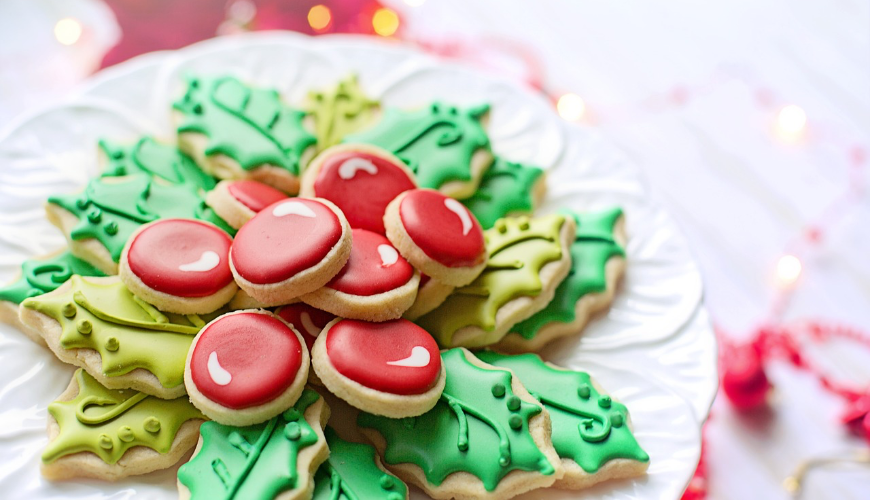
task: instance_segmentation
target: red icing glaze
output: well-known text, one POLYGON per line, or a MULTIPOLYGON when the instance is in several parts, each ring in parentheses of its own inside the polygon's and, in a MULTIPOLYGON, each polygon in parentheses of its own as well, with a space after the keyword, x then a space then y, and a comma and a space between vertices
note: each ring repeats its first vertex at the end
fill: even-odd
POLYGON ((425 274, 421 273, 419 285, 420 290, 421 289, 430 281, 431 277, 425 274))
POLYGON ((137 234, 130 245, 127 258, 130 271, 147 286, 160 292, 182 297, 202 297, 214 294, 232 282, 233 278, 228 261, 228 254, 233 241, 225 232, 209 224, 197 220, 179 219, 165 219, 150 225, 137 234))
POLYGON ((288 198, 286 194, 270 186, 257 181, 247 180, 238 180, 229 183, 227 187, 228 191, 235 199, 254 212, 259 212, 266 207, 278 201, 288 198))
POLYGON ((332 314, 301 302, 292 304, 282 307, 275 313, 280 317, 295 328, 302 336, 310 350, 313 346, 315 340, 325 326, 336 317, 332 314))
POLYGON ((262 284, 281 282, 319 263, 340 240, 343 228, 338 217, 324 204, 312 199, 292 198, 274 203, 257 214, 240 229, 232 245, 231 258, 233 265, 240 276, 253 283, 262 284))
POLYGON ((327 332, 326 345, 327 354, 332 364, 339 373, 365 386, 380 391, 400 395, 421 394, 432 388, 438 380, 441 369, 440 353, 436 342, 424 329, 405 319, 401 319, 378 323, 344 319, 332 326, 327 332))
POLYGON ((342 269, 326 286, 337 291, 355 295, 368 296, 391 291, 404 285, 413 277, 414 269, 395 249, 387 238, 376 233, 362 229, 353 229, 353 244, 350 256, 347 263, 342 269))
POLYGON ((417 189, 407 193, 400 204, 399 211, 403 226, 412 240, 430 258, 448 267, 470 267, 480 263, 485 256, 485 246, 482 228, 474 216, 460 203, 436 191, 427 189, 417 189), (467 218, 463 219, 461 213, 467 214, 467 218))
POLYGON ((315 195, 332 201, 344 212, 352 228, 361 228, 385 235, 383 217, 387 206, 398 194, 416 187, 414 181, 402 167, 382 157, 363 152, 341 151, 325 159, 314 183, 315 195))
POLYGON ((210 400, 232 409, 241 409, 264 404, 275 399, 288 389, 296 377, 302 362, 302 346, 295 334, 287 325, 270 314, 254 313, 238 313, 221 317, 201 331, 190 362, 191 377, 197 389, 210 400), (217 367, 212 359, 212 353, 216 353, 217 367))

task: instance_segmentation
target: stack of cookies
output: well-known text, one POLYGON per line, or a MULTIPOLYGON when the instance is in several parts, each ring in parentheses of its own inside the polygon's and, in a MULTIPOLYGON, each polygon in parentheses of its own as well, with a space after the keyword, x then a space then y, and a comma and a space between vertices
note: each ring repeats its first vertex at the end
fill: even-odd
POLYGON ((0 290, 0 317, 48 348, 62 361, 79 367, 66 391, 49 408, 49 442, 43 456, 43 475, 54 480, 89 477, 113 480, 165 468, 185 459, 177 475, 180 498, 361 498, 407 499, 409 482, 435 498, 507 498, 537 488, 581 489, 605 480, 643 475, 650 459, 633 436, 627 408, 607 395, 587 373, 549 364, 533 353, 555 338, 580 333, 592 314, 609 306, 625 266, 624 218, 619 208, 590 213, 533 214, 545 191, 543 170, 495 156, 486 132, 487 104, 462 109, 437 102, 411 110, 380 107, 352 77, 327 90, 312 92, 301 110, 289 107, 275 90, 256 87, 230 76, 191 77, 173 108, 177 124, 177 144, 144 137, 132 143, 99 142, 104 172, 79 193, 55 195, 47 201, 48 218, 68 237, 67 251, 23 263, 21 278, 0 290), (352 420, 368 444, 344 439, 331 427, 327 393, 357 410, 332 417, 352 420))

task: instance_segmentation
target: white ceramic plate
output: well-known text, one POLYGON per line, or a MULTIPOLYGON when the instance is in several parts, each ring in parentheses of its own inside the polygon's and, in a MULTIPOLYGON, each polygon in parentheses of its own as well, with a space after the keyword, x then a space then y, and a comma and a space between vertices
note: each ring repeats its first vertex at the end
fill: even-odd
MULTIPOLYGON (((50 194, 79 190, 96 171, 96 143, 101 136, 124 141, 145 133, 171 140, 170 103, 182 91, 184 73, 233 74, 257 84, 278 88, 288 102, 299 105, 309 90, 326 87, 353 72, 366 92, 388 106, 417 107, 438 99, 460 105, 488 102, 492 105, 489 130, 495 153, 510 159, 547 168, 548 192, 543 212, 565 207, 584 210, 620 205, 626 211, 629 237, 627 274, 610 311, 593 321, 582 336, 557 342, 542 353, 550 361, 589 372, 630 409, 638 440, 652 458, 649 472, 644 478, 608 483, 585 492, 536 491, 523 498, 677 499, 690 479, 700 454, 699 425, 706 417, 716 389, 715 340, 701 301, 702 290, 699 272, 675 223, 653 200, 637 169, 594 132, 562 122, 544 99, 515 84, 441 62, 405 46, 359 37, 336 36, 314 39, 286 33, 261 33, 204 42, 176 52, 145 55, 98 74, 68 102, 53 106, 19 119, 0 138, 0 281, 13 280, 23 259, 62 247, 65 239, 45 220, 42 205, 50 194)), ((52 484, 39 476, 39 457, 46 441, 46 406, 66 387, 73 369, 10 327, 0 324, 0 490, 5 498, 175 498, 175 468, 111 484, 97 481, 76 481, 52 484)))

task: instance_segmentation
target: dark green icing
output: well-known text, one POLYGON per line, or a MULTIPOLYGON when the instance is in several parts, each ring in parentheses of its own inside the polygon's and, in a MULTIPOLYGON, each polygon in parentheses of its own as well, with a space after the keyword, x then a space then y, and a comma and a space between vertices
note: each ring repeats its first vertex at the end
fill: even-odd
POLYGON ((321 150, 340 143, 345 136, 361 129, 368 125, 374 118, 379 105, 378 101, 368 98, 362 91, 358 84, 356 75, 352 75, 337 84, 334 88, 325 91, 313 92, 309 94, 310 102, 309 109, 315 123, 315 134, 317 138, 318 149, 321 150))
POLYGON ((470 197, 461 201, 476 217, 484 229, 492 228, 495 221, 510 214, 531 214, 534 209, 534 198, 533 187, 543 172, 540 168, 528 166, 506 160, 500 157, 496 157, 494 162, 484 174, 476 193, 470 197))
POLYGON ((625 406, 598 392, 586 372, 558 369, 546 364, 536 354, 505 355, 487 351, 477 353, 478 358, 487 363, 512 370, 521 380, 523 384, 535 398, 539 400, 549 412, 552 425, 552 442, 559 456, 574 460, 585 472, 593 474, 609 461, 617 459, 628 459, 644 462, 649 462, 649 455, 639 446, 628 425, 628 412, 625 406))
POLYGON ((209 208, 193 186, 168 184, 154 180, 150 175, 139 173, 123 177, 103 177, 92 179, 82 193, 51 196, 49 202, 67 210, 79 218, 79 224, 69 233, 72 240, 95 238, 107 248, 115 262, 119 261, 124 246, 133 232, 143 224, 163 218, 184 218, 205 220, 234 235, 234 230, 209 208))
POLYGON ((514 326, 511 331, 520 335, 526 339, 532 339, 542 327, 552 322, 569 323, 576 319, 575 306, 582 297, 589 293, 602 292, 606 289, 606 281, 605 266, 610 258, 626 255, 624 249, 614 238, 614 226, 623 213, 619 207, 604 211, 584 214, 570 213, 577 224, 577 230, 574 242, 571 247, 572 266, 569 274, 557 288, 553 300, 542 310, 514 326))
POLYGON ((185 184, 199 188, 206 191, 213 189, 216 183, 215 179, 201 170, 193 161, 174 146, 159 143, 150 137, 143 137, 134 144, 130 145, 121 145, 103 139, 99 143, 100 149, 104 152, 107 161, 102 175, 115 177, 139 173, 143 173, 155 176, 171 184, 185 184))
POLYGON ((297 459, 299 451, 318 442, 318 435, 304 418, 304 411, 321 397, 314 390, 306 389, 293 407, 266 422, 246 427, 234 427, 211 422, 204 423, 200 430, 202 441, 201 449, 190 461, 178 470, 179 482, 189 489, 193 500, 272 499, 281 493, 296 488, 298 482, 297 459))
POLYGON ((472 356, 467 350, 458 348, 442 352, 443 365, 447 374, 445 387, 440 399, 433 409, 421 416, 399 419, 392 419, 362 412, 358 418, 358 426, 377 430, 386 440, 384 459, 387 464, 411 463, 420 467, 431 485, 439 486, 450 473, 464 471, 472 474, 481 480, 487 491, 493 491, 504 476, 513 470, 532 471, 547 475, 554 474, 554 468, 542 451, 536 445, 529 431, 529 419, 543 411, 540 406, 520 400, 513 392, 511 385, 512 375, 506 370, 482 368, 472 364, 466 356, 472 356))
POLYGON ((73 275, 94 276, 105 276, 103 273, 88 263, 74 256, 68 251, 64 252, 46 259, 33 259, 27 260, 21 265, 22 270, 21 277, 13 283, 0 289, 0 301, 7 301, 19 304, 26 298, 35 297, 54 290, 66 281, 73 275))
POLYGON ((372 128, 345 138, 345 143, 369 143, 386 149, 404 161, 415 172, 418 187, 436 189, 450 181, 468 181, 472 179, 471 160, 475 152, 482 148, 489 149, 490 143, 487 135, 480 123, 480 119, 489 109, 488 105, 462 109, 439 103, 435 103, 427 107, 413 111, 406 111, 393 108, 386 109, 381 120, 372 128))
POLYGON ((188 88, 182 99, 174 103, 174 108, 183 114, 183 119, 177 129, 178 133, 192 132, 205 135, 209 140, 204 153, 208 156, 221 154, 233 159, 246 171, 268 164, 282 168, 295 175, 300 175, 300 158, 305 149, 315 144, 316 139, 301 125, 306 112, 293 109, 283 104, 277 91, 250 87, 233 77, 220 77, 193 77, 188 79, 188 88))
POLYGON ((330 452, 329 459, 322 464, 315 475, 315 484, 313 500, 404 500, 408 498, 408 488, 399 478, 383 471, 376 465, 374 448, 369 445, 345 441, 329 426, 325 430, 325 436, 330 452))
POLYGON ((187 420, 207 418, 189 402, 187 395, 171 400, 164 400, 131 390, 113 390, 105 388, 80 368, 74 375, 78 388, 78 395, 70 401, 55 401, 49 405, 48 410, 59 426, 59 433, 48 445, 42 455, 43 462, 50 463, 61 457, 80 452, 91 452, 97 455, 106 463, 115 464, 131 447, 145 446, 163 454, 168 453, 179 429, 187 420))

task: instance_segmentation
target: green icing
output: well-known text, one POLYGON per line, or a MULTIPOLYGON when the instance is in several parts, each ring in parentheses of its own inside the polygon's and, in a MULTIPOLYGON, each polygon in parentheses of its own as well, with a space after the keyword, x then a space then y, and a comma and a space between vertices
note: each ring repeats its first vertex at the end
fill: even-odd
POLYGON ((512 370, 535 398, 539 400, 550 413, 553 445, 560 457, 574 460, 583 470, 591 474, 596 472, 609 461, 617 459, 628 459, 644 462, 649 462, 649 456, 638 444, 627 424, 628 412, 625 406, 598 392, 586 372, 558 369, 546 364, 536 354, 528 354, 512 356, 488 352, 477 353, 478 358, 487 363, 512 370))
POLYGON ((461 201, 476 217, 484 229, 492 228, 497 219, 504 217, 510 214, 521 213, 531 214, 534 209, 533 187, 543 172, 540 168, 526 166, 497 157, 494 162, 484 174, 476 193, 469 198, 461 201))
POLYGON ((174 146, 162 144, 149 137, 143 137, 134 144, 124 146, 105 140, 99 141, 99 146, 106 156, 107 163, 102 175, 115 177, 139 173, 143 173, 157 177, 171 184, 185 184, 206 190, 211 190, 216 184, 215 179, 201 170, 193 161, 174 146))
POLYGON ((35 297, 54 290, 66 281, 73 275, 94 276, 105 276, 103 273, 88 263, 74 256, 68 251, 64 252, 46 259, 36 259, 26 260, 22 265, 22 276, 15 282, 0 289, 0 301, 8 301, 18 304, 30 297, 35 297))
POLYGON ((74 376, 79 392, 74 399, 67 401, 56 401, 49 405, 48 411, 59 424, 59 435, 49 443, 42 455, 43 462, 50 463, 61 457, 80 452, 92 452, 109 464, 115 464, 128 449, 137 446, 145 446, 163 454, 168 453, 179 429, 186 421, 194 419, 207 419, 190 402, 187 396, 169 400, 164 400, 131 390, 113 390, 105 388, 83 370, 79 369, 74 376))
POLYGON ((272 89, 260 89, 247 86, 234 77, 188 78, 188 88, 182 99, 174 103, 174 108, 185 116, 178 128, 178 133, 190 132, 203 134, 209 139, 204 153, 208 156, 221 154, 233 159, 246 171, 268 164, 282 168, 295 175, 300 175, 300 158, 305 149, 316 143, 315 137, 306 131, 302 124, 305 113, 291 108, 282 103, 278 92, 272 89))
MULTIPOLYGON (((442 346, 453 346, 453 336, 458 329, 468 326, 477 326, 488 332, 495 329, 497 312, 507 302, 521 296, 537 296, 543 287, 539 274, 542 267, 547 263, 559 260, 562 255, 560 232, 565 220, 564 216, 554 214, 530 219, 524 216, 499 219, 494 227, 484 232, 486 247, 489 258, 485 270, 469 285, 454 290, 444 303, 437 308, 418 319, 417 323, 432 334, 442 346)), ((500 339, 480 339, 480 346, 500 339)))
POLYGON ((310 93, 310 113, 314 118, 318 149, 322 150, 340 143, 345 136, 358 131, 368 125, 374 118, 379 105, 378 101, 368 98, 362 91, 358 84, 356 75, 352 75, 339 82, 335 88, 325 91, 310 93))
POLYGON ((472 364, 466 356, 473 356, 464 349, 458 348, 442 352, 442 358, 447 377, 445 388, 436 406, 428 412, 418 417, 395 419, 363 413, 358 416, 358 426, 374 429, 384 436, 387 444, 383 459, 389 464, 413 463, 421 468, 430 484, 438 486, 452 473, 462 471, 469 472, 481 480, 487 491, 493 491, 504 476, 513 470, 534 471, 547 475, 554 474, 554 468, 542 451, 538 448, 529 431, 529 419, 543 411, 540 406, 520 400, 512 391, 512 375, 507 370, 484 368, 472 364))
POLYGON ((202 198, 192 186, 167 184, 155 180, 149 175, 139 173, 123 177, 103 177, 92 179, 82 193, 67 195, 52 196, 48 202, 63 208, 78 217, 80 223, 69 233, 72 240, 95 238, 107 248, 115 262, 119 261, 123 248, 131 234, 143 224, 163 218, 178 218, 201 219, 212 223, 231 234, 233 230, 207 206, 202 198))
POLYGON ((621 209, 616 208, 605 211, 585 214, 570 214, 578 225, 574 242, 571 246, 572 266, 569 274, 556 290, 554 298, 544 309, 522 322, 514 326, 511 331, 516 333, 529 340, 535 337, 539 330, 551 322, 570 323, 576 319, 575 305, 586 294, 605 291, 606 287, 605 266, 610 258, 626 255, 623 247, 615 241, 613 231, 616 223, 623 213, 621 209))
POLYGON ((211 422, 204 423, 200 430, 202 439, 201 449, 190 461, 178 470, 179 482, 189 489, 193 500, 200 499, 216 500, 274 498, 283 492, 295 489, 298 481, 297 458, 299 451, 318 442, 318 435, 304 418, 304 411, 321 397, 317 393, 306 388, 301 397, 293 407, 264 423, 245 427, 234 427, 211 422))
POLYGON ((201 319, 168 313, 164 314, 132 295, 117 277, 110 282, 93 283, 74 275, 70 280, 70 289, 23 300, 22 306, 45 314, 59 322, 62 328, 60 344, 64 349, 87 348, 99 352, 104 375, 111 377, 124 375, 139 367, 154 373, 163 387, 172 388, 183 384, 183 375, 187 353, 195 335, 201 327, 201 319))
POLYGON ((419 187, 436 189, 450 181, 468 181, 472 179, 471 158, 479 148, 489 148, 489 139, 479 121, 490 107, 486 105, 465 109, 435 103, 428 107, 413 111, 405 111, 392 108, 385 110, 384 115, 377 125, 365 131, 346 137, 344 142, 373 144, 391 152, 408 164, 414 172, 419 187))
POLYGON ((408 488, 399 478, 383 471, 376 465, 374 448, 369 445, 344 441, 330 426, 324 430, 330 453, 329 459, 321 465, 315 475, 315 484, 313 500, 404 500, 408 498, 408 488))

